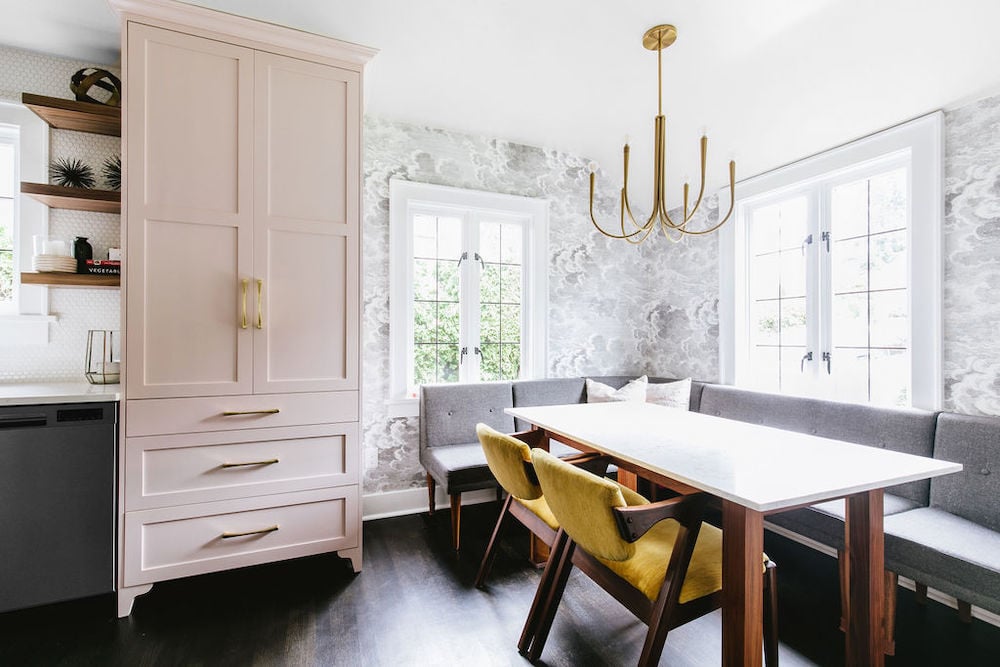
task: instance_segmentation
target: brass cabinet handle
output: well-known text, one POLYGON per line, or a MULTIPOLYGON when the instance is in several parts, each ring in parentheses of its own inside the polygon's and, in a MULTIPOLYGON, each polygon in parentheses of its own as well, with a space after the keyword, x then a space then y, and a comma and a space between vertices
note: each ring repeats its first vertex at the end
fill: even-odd
POLYGON ((263 324, 262 312, 263 304, 262 299, 263 281, 262 279, 257 279, 257 316, 258 314, 256 329, 263 329, 263 324))
POLYGON ((271 459, 234 463, 224 463, 220 464, 220 468, 231 468, 253 466, 264 466, 278 463, 280 459, 276 458, 271 459))
POLYGON ((265 528, 254 530, 238 532, 223 532, 220 537, 223 539, 228 539, 253 535, 270 533, 279 530, 279 525, 276 524, 265 528))
POLYGON ((242 281, 242 307, 241 328, 246 329, 248 325, 247 318, 247 293, 249 280, 245 278, 242 281))
POLYGON ((221 412, 222 416, 237 416, 244 415, 267 414, 277 414, 281 411, 277 407, 272 409, 253 410, 235 411, 227 411, 221 412))

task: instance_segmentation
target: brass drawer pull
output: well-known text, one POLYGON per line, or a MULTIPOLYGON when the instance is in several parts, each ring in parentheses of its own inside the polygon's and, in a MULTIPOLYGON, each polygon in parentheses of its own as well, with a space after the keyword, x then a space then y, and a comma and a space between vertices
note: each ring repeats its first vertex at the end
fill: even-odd
POLYGON ((242 306, 241 329, 247 329, 248 325, 247 316, 247 293, 249 280, 245 278, 242 281, 242 306))
POLYGON ((261 529, 238 532, 223 532, 220 537, 223 539, 227 539, 269 533, 279 530, 279 526, 277 524, 261 529))
POLYGON ((255 466, 264 466, 278 463, 280 459, 276 458, 270 459, 236 463, 224 463, 220 464, 220 468, 229 468, 255 466))
POLYGON ((277 414, 281 411, 277 407, 272 409, 255 410, 235 411, 227 411, 221 412, 222 416, 238 416, 242 415, 269 414, 277 414))

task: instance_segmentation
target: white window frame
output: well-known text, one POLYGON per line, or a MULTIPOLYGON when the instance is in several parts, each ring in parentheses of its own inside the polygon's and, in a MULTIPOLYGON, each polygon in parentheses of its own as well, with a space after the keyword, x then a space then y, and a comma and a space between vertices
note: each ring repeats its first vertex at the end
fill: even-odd
MULTIPOLYGON (((745 379, 749 334, 747 330, 746 251, 748 240, 747 212, 764 201, 786 197, 820 183, 839 183, 876 164, 883 164, 888 168, 907 163, 909 203, 907 234, 910 326, 911 406, 930 410, 940 410, 943 393, 941 302, 942 298, 942 222, 944 215, 943 177, 943 113, 939 111, 736 184, 736 209, 732 222, 720 229, 720 383, 740 385, 745 379)), ((819 277, 812 268, 807 278, 827 293, 830 289, 828 269, 819 277)), ((829 203, 820 195, 814 203, 822 220, 829 220, 829 203)), ((821 341, 809 339, 810 348, 818 351, 821 341)), ((820 244, 818 238, 809 249, 816 254, 820 244)), ((720 202, 728 199, 728 191, 719 191, 720 202)), ((809 307, 809 318, 813 318, 816 306, 813 302, 809 307)))
MULTIPOLYGON (((487 217, 491 220, 519 220, 523 226, 522 340, 522 376, 526 378, 545 377, 547 365, 547 255, 549 204, 547 200, 394 179, 390 179, 390 386, 388 408, 390 417, 418 415, 418 399, 407 395, 413 348, 413 235, 412 216, 419 213, 439 215, 447 211, 461 211, 464 216, 487 217)), ((467 304, 478 291, 478 273, 471 272, 472 279, 462 281, 460 301, 467 304)), ((471 353, 466 359, 471 362, 461 369, 460 382, 477 375, 479 358, 471 353)), ((475 325, 462 318, 461 341, 479 340, 475 325)), ((465 240, 466 247, 478 247, 478 225, 472 225, 473 236, 465 240)))
MULTIPOLYGON (((20 284, 19 273, 30 269, 30 258, 33 253, 33 236, 48 234, 48 207, 28 197, 16 194, 14 208, 14 268, 15 298, 13 304, 0 306, 0 340, 12 344, 43 344, 48 342, 48 323, 57 319, 48 315, 48 287, 20 284)), ((8 137, 16 136, 15 187, 22 181, 48 183, 47 166, 49 151, 49 133, 47 124, 22 105, 0 101, 0 131, 8 137)))

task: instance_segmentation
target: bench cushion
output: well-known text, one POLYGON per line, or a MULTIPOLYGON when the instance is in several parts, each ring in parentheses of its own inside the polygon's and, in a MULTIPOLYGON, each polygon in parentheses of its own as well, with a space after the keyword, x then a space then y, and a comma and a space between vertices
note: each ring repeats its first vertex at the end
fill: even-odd
POLYGON ((934 451, 934 458, 961 463, 964 469, 960 472, 931 479, 930 505, 1000 532, 1000 419, 988 417, 978 417, 948 413, 942 413, 938 420, 934 451))
POLYGON ((885 518, 885 558, 886 568, 995 613, 1000 613, 1000 533, 976 523, 934 507, 916 509, 885 518))
MULTIPOLYGON (((420 450, 419 456, 421 464, 443 488, 445 493, 452 494, 498 486, 497 482, 489 469, 483 449, 478 440, 476 442, 426 448, 420 450)), ((581 453, 561 443, 551 441, 550 451, 556 456, 563 457, 581 453)))

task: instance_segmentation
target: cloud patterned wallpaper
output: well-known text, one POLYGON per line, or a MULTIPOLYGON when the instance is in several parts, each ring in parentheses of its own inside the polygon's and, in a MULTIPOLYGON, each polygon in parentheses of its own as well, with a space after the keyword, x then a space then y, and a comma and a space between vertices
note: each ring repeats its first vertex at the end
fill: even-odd
POLYGON ((944 409, 963 413, 1000 416, 1000 99, 1000 95, 966 105, 945 114, 945 197, 943 339, 944 409))
MULTIPOLYGON (((678 253, 666 239, 657 239, 640 248, 605 238, 593 229, 588 217, 589 161, 581 157, 503 141, 393 122, 369 116, 365 119, 364 196, 364 403, 365 493, 373 493, 424 485, 424 473, 417 459, 417 418, 387 418, 389 369, 389 178, 548 199, 550 204, 549 271, 548 368, 549 376, 577 376, 586 374, 651 373, 713 379, 718 374, 715 347, 717 338, 715 240, 678 253)), ((610 224, 617 211, 617 194, 599 193, 600 216, 610 224)))

